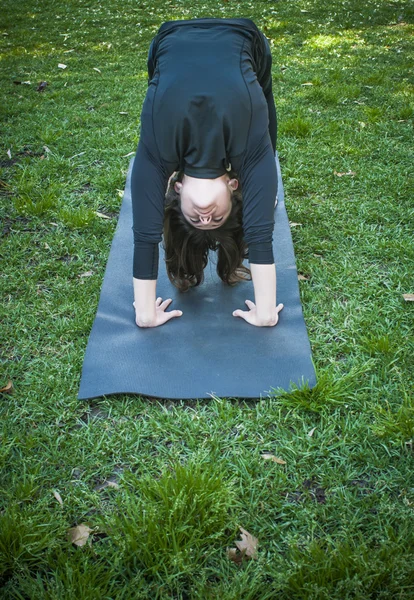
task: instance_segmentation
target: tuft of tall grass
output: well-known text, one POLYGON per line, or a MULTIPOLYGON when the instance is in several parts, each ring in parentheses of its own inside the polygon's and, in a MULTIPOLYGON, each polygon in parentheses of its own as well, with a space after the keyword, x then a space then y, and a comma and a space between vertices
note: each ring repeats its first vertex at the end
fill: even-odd
POLYGON ((56 527, 50 523, 44 523, 42 514, 38 517, 29 510, 13 503, 0 516, 0 587, 14 576, 26 572, 35 572, 47 566, 50 554, 56 544, 55 539, 56 527))
POLYGON ((108 532, 122 552, 122 561, 133 569, 139 567, 152 576, 159 575, 168 579, 171 573, 178 575, 195 573, 203 562, 203 556, 208 548, 214 546, 224 551, 229 529, 234 532, 236 526, 229 512, 234 505, 234 496, 231 486, 215 465, 191 461, 185 465, 177 464, 172 471, 165 470, 157 480, 148 476, 140 479, 130 475, 128 490, 119 500, 118 511, 106 525, 108 532))
POLYGON ((288 558, 293 568, 288 578, 285 594, 280 597, 292 600, 297 600, 305 598, 314 598, 320 600, 330 600, 334 598, 356 598, 361 600, 372 598, 387 600, 393 598, 410 599, 414 590, 414 567, 408 555, 406 560, 400 556, 398 549, 400 540, 407 536, 407 531, 399 535, 389 526, 383 540, 374 546, 366 544, 361 538, 351 541, 313 540, 306 549, 298 545, 290 548, 288 558))
POLYGON ((290 408, 298 408, 316 413, 320 413, 327 407, 335 407, 352 401, 355 397, 356 393, 362 389, 362 385, 359 383, 360 377, 365 371, 367 364, 365 368, 360 366, 352 369, 347 373, 339 378, 327 370, 318 374, 317 384, 311 389, 306 381, 302 385, 292 384, 290 391, 280 390, 274 388, 272 393, 279 403, 290 408))
POLYGON ((286 135, 300 138, 308 136, 311 132, 312 126, 310 122, 300 116, 296 116, 296 117, 286 120, 281 124, 279 129, 282 134, 286 135))
POLYGON ((399 407, 393 410, 388 404, 386 407, 380 406, 376 406, 375 417, 375 422, 372 426, 372 429, 379 437, 386 438, 397 443, 408 444, 412 445, 414 441, 414 396, 406 391, 402 402, 399 407))

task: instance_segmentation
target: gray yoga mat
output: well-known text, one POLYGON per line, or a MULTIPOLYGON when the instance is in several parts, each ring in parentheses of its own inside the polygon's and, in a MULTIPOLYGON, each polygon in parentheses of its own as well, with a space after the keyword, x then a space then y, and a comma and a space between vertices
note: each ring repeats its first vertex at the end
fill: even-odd
POLYGON ((178 292, 167 278, 163 251, 161 247, 157 296, 174 299, 171 308, 180 308, 184 314, 160 327, 141 329, 135 325, 133 308, 132 265, 133 246, 130 180, 133 159, 130 164, 122 206, 107 265, 97 312, 86 350, 78 399, 87 399, 114 394, 130 393, 159 398, 178 399, 192 399, 212 397, 259 398, 271 394, 274 388, 289 389, 292 383, 299 385, 306 381, 312 388, 316 382, 309 341, 302 313, 292 240, 285 205, 279 162, 276 154, 278 177, 278 203, 275 216, 274 253, 277 270, 277 302, 284 304, 277 327, 257 328, 231 315, 236 308, 246 309, 245 299, 254 300, 252 281, 242 282, 233 287, 224 285, 216 274, 214 251, 205 270, 205 280, 200 286, 185 293, 178 292))

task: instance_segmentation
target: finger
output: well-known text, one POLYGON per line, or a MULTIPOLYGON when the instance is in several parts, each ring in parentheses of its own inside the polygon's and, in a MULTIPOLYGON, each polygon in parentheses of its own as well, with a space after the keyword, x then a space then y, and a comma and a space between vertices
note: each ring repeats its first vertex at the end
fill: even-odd
POLYGON ((172 302, 172 299, 166 299, 165 301, 158 305, 160 310, 165 311, 172 302))
POLYGON ((284 305, 282 304, 278 304, 280 305, 277 305, 276 310, 278 314, 284 307, 284 305))
POLYGON ((163 317, 162 322, 165 323, 173 318, 181 317, 183 313, 182 311, 178 310, 173 310, 175 311, 165 312, 163 313, 163 317))
POLYGON ((159 307, 160 306, 162 302, 162 298, 160 297, 159 296, 156 300, 156 307, 159 307))
POLYGON ((254 302, 250 301, 251 300, 246 300, 245 302, 246 304, 249 308, 251 310, 255 308, 255 306, 254 302))
POLYGON ((246 315, 250 314, 247 312, 249 311, 243 311, 239 309, 235 310, 232 314, 234 317, 238 317, 242 318, 246 320, 246 315))

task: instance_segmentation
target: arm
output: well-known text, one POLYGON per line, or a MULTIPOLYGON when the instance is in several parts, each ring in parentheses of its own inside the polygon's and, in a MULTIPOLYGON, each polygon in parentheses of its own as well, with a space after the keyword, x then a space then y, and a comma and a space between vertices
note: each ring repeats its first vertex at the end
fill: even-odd
POLYGON ((276 271, 274 259, 272 242, 274 223, 274 209, 277 190, 277 176, 275 160, 270 139, 266 134, 254 150, 250 152, 243 166, 241 177, 243 200, 243 222, 244 236, 249 249, 249 258, 255 297, 255 303, 246 300, 248 311, 237 310, 233 312, 234 316, 243 318, 252 325, 259 326, 275 326, 278 321, 278 314, 284 305, 276 305, 276 271))
POLYGON ((275 105, 272 88, 272 74, 271 70, 272 66, 272 56, 270 47, 267 39, 261 31, 262 44, 260 46, 260 52, 256 59, 258 67, 257 68, 257 73, 258 81, 263 91, 267 103, 269 123, 268 128, 274 154, 276 150, 277 134, 277 118, 275 105))
POLYGON ((249 323, 256 326, 275 326, 279 318, 279 313, 283 308, 283 304, 276 305, 276 269, 274 264, 268 265, 250 264, 254 289, 255 299, 255 304, 249 300, 245 301, 249 311, 235 310, 232 316, 244 318, 249 323))
POLYGON ((137 151, 131 175, 131 187, 133 218, 134 246, 133 276, 134 296, 134 304, 136 316, 136 324, 140 327, 155 327, 163 324, 172 318, 181 316, 181 311, 164 312, 172 302, 170 298, 162 302, 161 298, 156 299, 156 286, 158 270, 159 243, 162 235, 164 211, 164 200, 168 176, 164 171, 160 162, 155 159, 141 139, 137 151))
POLYGON ((276 302, 276 269, 275 264, 267 265, 251 264, 250 266, 254 289, 255 301, 258 323, 261 325, 275 325, 277 321, 276 302))

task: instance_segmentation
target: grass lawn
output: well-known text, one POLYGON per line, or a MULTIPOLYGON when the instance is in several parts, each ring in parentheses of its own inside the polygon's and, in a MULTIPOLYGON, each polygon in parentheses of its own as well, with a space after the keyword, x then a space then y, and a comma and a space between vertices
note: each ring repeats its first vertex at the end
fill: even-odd
POLYGON ((0 597, 22 600, 178 599, 187 600, 414 599, 413 356, 413 304, 402 296, 414 293, 413 120, 413 5, 399 0, 290 0, 278 1, 118 0, 95 2, 88 0, 3 0, 0 28, 1 75, 0 198, 2 225, 0 388, 12 380, 14 393, 0 392, 0 597), (150 41, 163 21, 204 16, 253 18, 270 40, 273 56, 274 91, 279 121, 278 146, 299 273, 301 297, 319 380, 314 391, 298 390, 259 400, 156 401, 128 395, 84 404, 76 401, 83 357, 96 309, 129 161, 139 139, 139 117, 147 85, 146 58, 150 41), (259 541, 253 558, 238 555, 236 563, 226 553, 240 538, 240 526, 259 541), (78 525, 84 525, 84 546, 73 544, 67 535, 79 534, 78 525))

